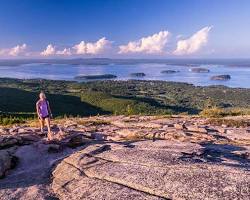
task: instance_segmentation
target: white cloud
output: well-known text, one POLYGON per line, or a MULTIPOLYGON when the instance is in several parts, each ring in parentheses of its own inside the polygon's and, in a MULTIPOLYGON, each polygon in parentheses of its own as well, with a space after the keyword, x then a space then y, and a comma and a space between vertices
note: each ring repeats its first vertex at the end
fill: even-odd
POLYGON ((1 57, 2 56, 7 55, 7 50, 5 49, 1 49, 0 52, 1 57))
POLYGON ((64 49, 60 51, 59 49, 56 53, 58 55, 60 55, 68 56, 72 55, 71 50, 70 48, 64 48, 64 49))
POLYGON ((50 44, 46 47, 47 48, 40 53, 42 56, 48 56, 55 55, 56 51, 55 47, 51 44, 50 44))
POLYGON ((134 41, 129 42, 127 45, 123 45, 119 46, 119 50, 120 49, 118 53, 122 54, 131 53, 137 53, 156 54, 163 53, 164 51, 164 49, 168 41, 169 35, 170 37, 170 32, 166 31, 161 31, 158 33, 154 34, 150 36, 141 38, 140 40, 134 41))
POLYGON ((25 44, 21 44, 23 45, 18 45, 12 48, 6 49, 1 49, 0 51, 0 55, 3 56, 17 56, 24 55, 26 51, 27 47, 27 45, 25 44))
POLYGON ((50 56, 55 55, 68 56, 76 54, 80 55, 91 54, 97 54, 101 53, 111 45, 111 42, 109 41, 104 37, 93 43, 86 43, 83 41, 76 45, 71 48, 65 48, 62 50, 57 50, 57 48, 51 44, 48 45, 45 50, 43 50, 40 54, 43 56, 50 56))
POLYGON ((50 56, 57 55, 68 56, 72 55, 71 50, 70 48, 65 48, 62 50, 56 50, 56 47, 51 44, 50 44, 46 47, 47 48, 40 53, 43 56, 50 56))
POLYGON ((83 41, 82 41, 78 44, 73 47, 73 50, 74 48, 76 54, 97 54, 102 53, 107 49, 110 47, 112 42, 108 40, 104 37, 93 43, 87 43, 83 41))
POLYGON ((25 44, 21 44, 23 45, 18 45, 10 49, 9 54, 9 55, 13 56, 17 56, 25 52, 27 48, 27 45, 25 44))
POLYGON ((189 38, 185 40, 179 40, 177 43, 177 47, 173 54, 178 55, 187 55, 195 53, 199 51, 203 46, 207 44, 208 38, 209 33, 212 27, 210 26, 209 28, 208 26, 203 28, 197 32, 189 38))

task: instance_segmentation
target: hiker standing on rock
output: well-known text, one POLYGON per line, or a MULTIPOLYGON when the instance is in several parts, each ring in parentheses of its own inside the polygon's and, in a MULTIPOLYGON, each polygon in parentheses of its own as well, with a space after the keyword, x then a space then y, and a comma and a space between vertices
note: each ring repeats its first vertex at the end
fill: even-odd
POLYGON ((48 130, 47 139, 50 140, 52 139, 52 135, 50 125, 50 120, 52 117, 52 115, 48 100, 47 100, 44 92, 41 92, 39 95, 39 99, 36 104, 36 108, 39 121, 42 134, 44 131, 44 122, 46 125, 48 130))

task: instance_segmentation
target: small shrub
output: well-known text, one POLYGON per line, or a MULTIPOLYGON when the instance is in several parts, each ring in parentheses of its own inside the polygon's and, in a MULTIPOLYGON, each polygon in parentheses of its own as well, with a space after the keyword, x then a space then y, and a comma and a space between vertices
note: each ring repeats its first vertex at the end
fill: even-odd
POLYGON ((219 118, 227 116, 235 116, 248 115, 250 114, 250 110, 248 109, 240 108, 226 109, 214 107, 213 108, 205 109, 204 110, 200 112, 200 115, 204 117, 215 118, 219 118))
POLYGON ((19 118, 13 117, 15 118, 9 117, 0 117, 0 125, 5 125, 3 126, 8 125, 17 124, 21 123, 25 123, 26 120, 22 119, 23 118, 19 118))
POLYGON ((225 117, 227 114, 224 109, 219 108, 215 107, 214 108, 210 108, 202 110, 200 113, 200 115, 204 117, 215 118, 225 117))
POLYGON ((125 114, 129 115, 132 115, 133 114, 133 110, 130 105, 127 105, 126 111, 127 113, 125 114))

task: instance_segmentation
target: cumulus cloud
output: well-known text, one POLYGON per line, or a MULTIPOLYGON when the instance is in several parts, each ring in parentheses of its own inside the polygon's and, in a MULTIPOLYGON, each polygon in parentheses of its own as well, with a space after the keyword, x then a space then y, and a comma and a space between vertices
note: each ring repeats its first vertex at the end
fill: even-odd
POLYGON ((25 44, 21 44, 23 45, 18 45, 10 49, 9 54, 9 55, 13 56, 17 56, 25 52, 27 48, 27 45, 25 44))
POLYGON ((119 50, 120 49, 118 53, 122 54, 133 53, 139 53, 154 54, 163 53, 164 51, 164 49, 168 41, 170 34, 170 32, 166 31, 160 31, 160 32, 147 37, 144 37, 136 41, 132 41, 127 44, 128 45, 123 45, 119 46, 119 50))
POLYGON ((1 49, 0 51, 0 55, 3 56, 9 55, 8 54, 8 50, 6 49, 1 49))
POLYGON ((17 56, 24 55, 27 49, 27 45, 25 44, 21 44, 23 45, 18 45, 12 48, 6 49, 4 49, 0 50, 0 55, 5 56, 17 56))
POLYGON ((64 48, 63 50, 59 50, 55 53, 58 55, 68 56, 72 55, 71 50, 70 48, 64 48))
POLYGON ((93 54, 97 54, 102 53, 107 49, 110 47, 112 42, 111 42, 104 37, 93 43, 81 41, 80 43, 70 48, 65 48, 62 50, 57 50, 57 48, 51 44, 48 45, 40 54, 43 56, 51 56, 55 55, 68 56, 77 54, 78 55, 93 54))
POLYGON ((208 38, 209 33, 212 27, 210 27, 208 26, 203 28, 197 32, 189 38, 184 40, 179 40, 177 43, 177 47, 173 54, 178 55, 189 55, 198 52, 203 46, 207 44, 208 38))
POLYGON ((74 48, 76 54, 83 54, 81 55, 88 54, 97 54, 102 53, 107 49, 110 47, 112 42, 108 40, 104 37, 93 43, 87 42, 89 43, 82 41, 78 44, 73 47, 73 50, 74 48))
POLYGON ((55 47, 51 44, 50 44, 45 48, 47 49, 44 49, 41 53, 42 56, 48 56, 55 55, 56 51, 55 47))
POLYGON ((49 44, 40 54, 43 56, 50 56, 57 55, 68 56, 72 55, 71 50, 70 48, 65 48, 62 50, 56 50, 56 47, 51 44, 49 44))
POLYGON ((61 50, 57 50, 56 46, 54 46, 51 44, 48 45, 40 54, 43 56, 51 56, 55 55, 68 56, 77 54, 78 55, 93 54, 97 54, 102 53, 107 49, 110 47, 112 42, 103 37, 104 38, 102 38, 95 42, 94 43, 81 41, 80 43, 70 48, 65 48, 61 50))

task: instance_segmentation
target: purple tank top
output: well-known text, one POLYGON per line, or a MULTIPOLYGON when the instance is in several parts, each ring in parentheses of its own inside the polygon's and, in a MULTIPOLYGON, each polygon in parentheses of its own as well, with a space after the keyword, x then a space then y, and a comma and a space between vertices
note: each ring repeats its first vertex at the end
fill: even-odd
POLYGON ((40 101, 38 105, 39 108, 39 112, 42 117, 45 117, 49 115, 48 106, 48 104, 46 100, 42 100, 44 101, 40 101))

